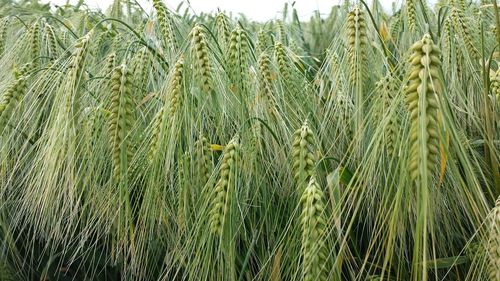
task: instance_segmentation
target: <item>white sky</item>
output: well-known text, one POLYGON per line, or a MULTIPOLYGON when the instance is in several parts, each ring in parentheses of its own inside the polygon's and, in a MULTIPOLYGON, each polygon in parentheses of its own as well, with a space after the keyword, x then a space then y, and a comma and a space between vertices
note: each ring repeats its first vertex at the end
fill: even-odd
MULTIPOLYGON (((283 8, 285 3, 289 2, 289 8, 294 1, 300 18, 305 20, 309 18, 315 10, 319 10, 323 14, 328 14, 332 6, 343 2, 343 0, 251 0, 162 0, 171 9, 175 9, 183 1, 186 8, 189 5, 195 13, 217 11, 217 7, 226 12, 231 12, 235 15, 242 13, 252 20, 265 21, 280 17, 280 12, 283 8)), ((84 0, 90 8, 98 8, 105 10, 114 0, 84 0)), ((391 12, 391 7, 393 2, 399 3, 403 0, 380 0, 386 11, 391 12)), ((152 8, 152 0, 137 0, 144 9, 149 13, 152 8)), ((65 4, 67 0, 42 0, 42 2, 49 2, 58 5, 65 4)), ((78 0, 69 0, 72 5, 78 0)), ((371 4, 370 0, 366 1, 371 4)))

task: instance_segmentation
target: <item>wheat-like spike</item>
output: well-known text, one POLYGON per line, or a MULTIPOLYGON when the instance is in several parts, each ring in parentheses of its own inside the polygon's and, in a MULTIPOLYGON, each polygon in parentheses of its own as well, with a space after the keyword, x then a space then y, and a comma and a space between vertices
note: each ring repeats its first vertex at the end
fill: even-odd
POLYGON ((114 177, 117 182, 122 182, 127 180, 127 171, 132 155, 132 151, 130 137, 130 133, 133 123, 133 112, 134 106, 132 102, 132 88, 131 86, 132 76, 126 65, 122 65, 115 68, 112 75, 111 80, 112 89, 109 122, 109 132, 111 145, 113 156, 113 173, 114 177))
POLYGON ((354 89, 354 103, 356 108, 355 113, 355 129, 357 135, 363 132, 364 105, 365 101, 364 96, 364 90, 367 67, 366 46, 367 48, 366 24, 364 15, 360 8, 356 5, 348 15, 347 26, 349 68, 349 80, 351 85, 354 89))
POLYGON ((416 7, 415 0, 406 0, 406 4, 408 20, 408 27, 411 32, 415 31, 416 23, 416 7))
POLYGON ((17 104, 21 101, 22 97, 26 92, 28 86, 27 83, 27 76, 25 75, 31 66, 28 64, 19 70, 15 70, 14 76, 17 78, 13 81, 0 98, 0 133, 2 133, 6 126, 17 104))
POLYGON ((30 44, 31 54, 33 61, 33 67, 37 69, 38 63, 38 58, 40 54, 40 44, 39 40, 40 34, 40 26, 38 22, 37 22, 31 27, 30 34, 30 44))
POLYGON ((164 118, 164 107, 162 107, 155 115, 153 119, 151 133, 151 139, 149 153, 148 157, 150 162, 152 162, 157 153, 159 142, 160 134, 161 136, 162 121, 164 118))
POLYGON ((3 53, 6 45, 7 35, 7 33, 9 25, 10 20, 6 17, 5 19, 4 17, 0 23, 0 58, 3 53))
POLYGON ((93 43, 93 45, 91 51, 90 51, 93 56, 99 56, 103 45, 107 42, 108 37, 111 31, 107 30, 103 32, 100 32, 96 37, 93 43))
POLYGON ((107 74, 112 74, 113 71, 116 66, 116 54, 117 53, 113 52, 109 54, 106 59, 105 72, 107 74))
POLYGON ((488 252, 488 270, 490 281, 496 281, 500 280, 500 197, 498 197, 495 206, 490 214, 489 229, 489 233, 488 244, 486 248, 488 252))
POLYGON ((55 59, 56 59, 58 55, 57 48, 56 39, 54 31, 52 27, 47 23, 45 23, 44 28, 44 32, 48 48, 48 52, 53 61, 55 59))
POLYGON ((182 55, 176 63, 174 67, 174 73, 171 79, 169 87, 170 95, 169 113, 172 118, 177 115, 177 111, 182 105, 183 100, 182 99, 182 84, 184 64, 184 59, 182 55))
POLYGON ((216 17, 216 21, 217 35, 219 39, 220 40, 218 41, 223 43, 221 45, 225 47, 229 42, 231 34, 230 33, 230 28, 229 21, 226 15, 222 12, 219 12, 216 17))
POLYGON ((479 58, 479 52, 475 47, 472 41, 472 36, 470 31, 468 23, 466 22, 466 18, 462 11, 454 7, 451 10, 450 17, 456 31, 458 31, 462 38, 465 44, 466 49, 470 56, 474 59, 479 58))
POLYGON ((448 66, 449 64, 450 66, 452 57, 451 58, 452 42, 453 38, 452 29, 452 23, 450 18, 449 17, 445 20, 443 28, 443 55, 447 57, 445 59, 448 66))
POLYGON ((399 39, 399 35, 401 23, 401 17, 399 14, 397 17, 396 15, 394 19, 391 23, 390 26, 391 38, 397 39, 398 37, 399 39))
POLYGON ((233 138, 224 149, 222 163, 220 169, 220 177, 215 187, 214 194, 211 203, 209 214, 209 223, 212 233, 219 235, 222 235, 225 221, 227 219, 230 203, 235 191, 234 186, 236 178, 239 149, 238 138, 233 138))
POLYGON ((347 26, 348 32, 348 51, 350 67, 350 79, 351 83, 355 84, 359 81, 363 81, 363 77, 365 73, 364 69, 357 69, 360 67, 364 66, 366 61, 366 53, 365 49, 367 44, 366 29, 366 24, 365 19, 363 13, 356 5, 353 10, 349 13, 348 18, 348 22, 347 26))
POLYGON ((212 162, 210 158, 210 145, 206 137, 200 134, 199 139, 194 143, 195 149, 194 157, 195 167, 195 179, 198 187, 201 189, 208 181, 213 168, 212 166, 212 162))
POLYGON ((229 49, 229 62, 230 74, 233 81, 238 84, 242 84, 247 81, 247 73, 249 65, 248 61, 250 50, 249 52, 248 39, 245 32, 238 26, 231 33, 229 49))
POLYGON ((281 20, 277 20, 276 23, 277 32, 278 36, 278 39, 281 43, 286 45, 287 41, 285 40, 287 39, 286 36, 285 28, 283 23, 281 20))
POLYGON ((212 89, 212 68, 210 63, 207 43, 203 29, 200 24, 196 24, 192 30, 190 34, 192 41, 192 50, 195 56, 195 62, 196 60, 198 74, 200 79, 203 92, 207 93, 211 93, 212 89))
POLYGON ((259 92, 262 97, 266 102, 268 112, 272 117, 276 119, 278 114, 277 109, 277 105, 276 100, 273 93, 272 86, 273 81, 270 66, 271 62, 269 57, 266 53, 262 53, 259 59, 259 92))
POLYGON ((261 28, 258 32, 257 35, 257 50, 258 54, 265 52, 269 45, 269 37, 267 33, 261 28))
POLYGON ((329 100, 333 99, 334 98, 337 91, 340 91, 341 85, 345 84, 344 83, 344 78, 340 72, 339 73, 340 65, 338 53, 333 50, 329 49, 326 49, 326 56, 325 60, 329 61, 328 62, 328 67, 329 71, 326 74, 328 78, 328 79, 332 80, 332 85, 334 89, 331 91, 329 97, 328 95, 329 100))
POLYGON ((456 1, 451 1, 452 3, 455 2, 455 4, 458 8, 459 9, 464 12, 466 11, 466 5, 464 0, 454 0, 456 1))
POLYGON ((353 131, 351 122, 352 116, 354 109, 354 105, 352 100, 350 96, 339 90, 336 95, 335 102, 335 107, 336 113, 338 120, 339 128, 344 135, 346 139, 350 139, 353 135, 353 131))
POLYGON ((84 36, 78 39, 74 45, 75 49, 72 54, 68 66, 68 70, 66 76, 68 78, 67 80, 66 86, 74 92, 71 92, 66 95, 65 103, 64 107, 69 111, 70 110, 74 113, 80 112, 79 111, 80 104, 78 96, 80 92, 77 91, 78 85, 82 79, 85 79, 84 73, 83 71, 85 62, 88 56, 88 46, 93 33, 93 29, 84 36))
POLYGON ((327 276, 328 270, 325 269, 328 253, 325 240, 327 235, 326 230, 326 225, 324 195, 319 185, 316 180, 315 176, 311 176, 308 185, 303 192, 300 200, 302 207, 301 219, 302 233, 302 243, 301 247, 302 257, 302 272, 304 281, 323 280, 327 280, 327 276))
POLYGON ((440 52, 438 47, 433 42, 430 36, 426 34, 423 39, 415 43, 411 48, 412 54, 409 61, 411 65, 408 78, 408 85, 405 91, 410 117, 410 121, 411 125, 410 130, 410 159, 409 170, 412 181, 417 182, 428 181, 435 169, 436 159, 439 150, 438 119, 438 102, 437 95, 441 93, 442 87, 439 74, 439 69, 440 65, 439 56, 440 52))
POLYGON ((303 124, 301 128, 295 131, 293 135, 292 153, 293 159, 293 168, 294 178, 301 193, 304 190, 315 170, 315 144, 313 134, 311 129, 309 128, 307 120, 303 124))
POLYGON ((163 37, 165 43, 167 48, 176 49, 177 47, 177 43, 175 35, 173 31, 173 25, 172 18, 168 10, 160 0, 153 0, 153 6, 156 11, 158 20, 163 37))
POLYGON ((182 55, 176 63, 166 89, 167 93, 164 102, 164 106, 159 110, 154 119, 152 132, 152 136, 150 144, 149 158, 151 162, 157 154, 158 146, 162 143, 162 139, 177 121, 177 113, 182 104, 182 84, 184 64, 184 59, 182 55))
POLYGON ((123 13, 122 0, 113 0, 113 2, 111 6, 110 15, 110 16, 114 18, 121 19, 123 18, 123 13))
MULTIPOLYGON (((381 94, 382 106, 378 107, 380 111, 376 120, 381 120, 385 113, 389 113, 391 105, 394 103, 394 97, 397 92, 397 85, 395 79, 392 74, 389 73, 377 84, 381 94)), ((384 132, 385 136, 385 142, 389 155, 393 156, 394 155, 396 139, 399 131, 399 123, 398 116, 397 112, 393 112, 390 116, 387 126, 384 132)))
POLYGON ((139 92, 143 92, 143 87, 147 86, 148 75, 149 57, 149 53, 147 47, 142 47, 135 57, 134 58, 134 69, 133 71, 134 75, 135 83, 134 83, 139 92))
POLYGON ((84 63, 87 56, 87 49, 91 38, 93 33, 92 30, 84 36, 78 39, 74 47, 76 48, 72 54, 72 58, 69 64, 68 69, 69 67, 68 75, 72 81, 76 82, 82 73, 84 63))
POLYGON ((282 43, 278 41, 275 45, 275 56, 278 63, 278 68, 285 82, 286 81, 291 81, 290 79, 291 77, 289 61, 290 61, 287 55, 287 53, 282 43))

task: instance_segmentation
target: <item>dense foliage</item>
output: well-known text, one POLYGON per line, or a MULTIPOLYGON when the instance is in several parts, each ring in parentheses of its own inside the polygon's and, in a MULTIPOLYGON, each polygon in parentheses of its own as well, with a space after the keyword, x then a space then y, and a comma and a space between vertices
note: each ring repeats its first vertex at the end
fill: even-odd
POLYGON ((0 280, 467 280, 500 280, 500 75, 498 49, 500 33, 496 3, 444 0, 432 7, 421 0, 407 0, 388 15, 376 1, 371 5, 346 1, 326 15, 315 14, 307 21, 300 21, 292 4, 284 7, 281 19, 261 23, 223 13, 194 15, 186 3, 171 11, 161 0, 154 0, 151 12, 132 1, 116 0, 106 13, 89 9, 81 0, 77 5, 51 6, 29 1, 0 1, 0 280))

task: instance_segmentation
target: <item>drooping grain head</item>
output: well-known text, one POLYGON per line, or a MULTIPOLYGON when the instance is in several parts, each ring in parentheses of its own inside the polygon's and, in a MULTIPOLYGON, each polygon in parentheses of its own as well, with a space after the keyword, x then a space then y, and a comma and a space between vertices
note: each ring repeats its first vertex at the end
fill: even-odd
POLYGON ((195 152, 194 151, 195 173, 195 179, 197 186, 200 190, 208 181, 213 168, 212 162, 210 158, 211 153, 210 152, 210 145, 206 137, 200 134, 199 139, 195 142, 194 146, 195 152))
POLYGON ((71 77, 70 81, 75 81, 81 76, 84 64, 87 57, 88 49, 89 44, 93 34, 92 30, 84 36, 78 39, 74 46, 74 51, 73 51, 71 60, 68 67, 69 67, 68 76, 71 77))
POLYGON ((312 176, 300 199, 302 210, 300 219, 302 230, 302 242, 301 246, 302 258, 302 273, 304 281, 323 280, 327 280, 328 270, 325 268, 328 255, 328 252, 325 241, 327 233, 326 226, 327 226, 325 212, 324 195, 319 185, 316 180, 315 176, 312 176))
POLYGON ((416 24, 417 22, 416 17, 417 19, 416 10, 416 5, 415 0, 406 0, 406 6, 407 20, 410 33, 415 31, 416 24))
POLYGON ((429 181, 435 169, 437 154, 439 153, 438 112, 439 108, 437 95, 441 94, 442 88, 439 72, 440 64, 439 56, 440 52, 438 46, 434 44, 430 36, 426 34, 423 39, 415 43, 411 48, 412 54, 410 58, 410 68, 408 76, 408 85, 405 91, 406 95, 406 100, 410 116, 410 137, 409 141, 411 145, 409 170, 412 181, 416 182, 429 181))
POLYGON ((163 40, 164 44, 165 44, 165 48, 175 50, 177 47, 177 41, 174 33, 172 16, 170 14, 168 10, 165 6, 161 0, 153 0, 153 6, 155 10, 157 15, 157 19, 162 33, 162 37, 164 37, 159 40, 163 40))
POLYGON ((53 28, 47 23, 45 23, 44 28, 44 32, 48 48, 48 53, 52 60, 56 59, 58 55, 57 48, 57 44, 55 34, 53 28))
POLYGON ((352 85, 359 85, 361 88, 366 74, 366 48, 367 44, 366 25, 364 14, 358 6, 355 6, 348 16, 347 25, 347 32, 348 54, 350 67, 349 74, 349 79, 352 85))
POLYGON ((3 132, 9 122, 13 112, 17 105, 25 94, 28 86, 27 81, 27 76, 26 74, 32 65, 28 64, 23 66, 20 70, 15 70, 14 72, 15 80, 8 86, 6 90, 0 97, 0 134, 3 132))
POLYGON ((271 63, 269 56, 263 52, 259 58, 259 72, 258 76, 259 80, 259 92, 260 96, 264 99, 266 104, 267 110, 270 116, 276 120, 278 113, 277 105, 275 97, 273 91, 273 80, 270 67, 271 63))
POLYGON ((250 52, 248 43, 248 39, 246 33, 238 26, 231 32, 229 48, 229 68, 230 76, 234 83, 243 86, 248 79, 249 58, 250 52))
POLYGON ((218 235, 222 235, 226 219, 227 219, 230 208, 231 201, 233 198, 235 190, 234 190, 237 173, 237 166, 239 159, 239 143, 237 138, 232 139, 224 149, 222 163, 220 167, 220 173, 218 181, 213 192, 209 214, 209 223, 212 233, 218 235))
POLYGON ((396 80, 390 72, 378 83, 377 88, 379 89, 380 95, 379 97, 381 102, 379 107, 377 107, 378 111, 376 114, 378 122, 382 121, 388 114, 390 114, 387 125, 386 130, 384 130, 385 138, 385 144, 389 155, 394 156, 395 147, 395 143, 399 132, 399 120, 397 112, 397 108, 391 111, 391 107, 394 107, 395 97, 398 91, 398 85, 396 82, 396 80))
POLYGON ((207 94, 211 93, 212 89, 212 67, 210 62, 208 48, 207 43, 203 29, 198 23, 192 30, 190 34, 191 40, 191 48, 193 53, 195 57, 196 68, 201 85, 201 88, 204 93, 207 94))
POLYGON ((182 105, 183 99, 182 95, 182 91, 184 67, 184 58, 182 55, 177 61, 174 67, 174 72, 170 81, 169 82, 170 100, 169 113, 171 117, 177 116, 177 112, 182 105))
POLYGON ((269 42, 270 40, 268 35, 265 30, 261 28, 258 32, 257 37, 257 46, 256 51, 257 49, 258 54, 260 54, 266 51, 270 44, 269 42))
POLYGON ((303 192, 306 186, 309 181, 315 170, 315 163, 316 159, 315 154, 315 145, 313 133, 308 124, 307 119, 299 130, 297 130, 293 135, 292 153, 293 159, 293 169, 294 177, 299 193, 303 192))
POLYGON ((225 47, 229 44, 230 36, 230 28, 229 21, 226 15, 222 12, 221 12, 217 14, 216 19, 216 24, 217 34, 218 38, 221 43, 221 45, 225 47))
POLYGON ((142 47, 136 55, 134 56, 133 61, 134 68, 133 69, 134 78, 134 82, 136 89, 136 93, 135 95, 141 98, 147 93, 148 79, 148 73, 150 65, 149 51, 148 51, 147 47, 142 47))
POLYGON ((127 171, 133 154, 130 139, 130 132, 132 128, 134 120, 133 112, 134 106, 132 102, 132 75, 125 64, 115 68, 112 75, 111 80, 112 89, 109 122, 109 137, 111 144, 113 163, 113 175, 116 182, 122 182, 127 180, 127 171))
POLYGON ((5 18, 4 17, 0 22, 0 59, 3 54, 6 44, 7 38, 7 34, 10 21, 9 20, 6 16, 5 18))
POLYGON ((391 38, 393 38, 394 40, 398 40, 396 39, 399 38, 400 29, 401 25, 401 16, 399 15, 395 15, 393 20, 390 25, 391 38))
POLYGON ((106 58, 105 73, 111 75, 113 71, 116 66, 116 54, 115 52, 111 52, 106 58))
POLYGON ((278 41, 275 45, 275 56, 278 63, 278 66, 280 73, 285 81, 290 81, 291 77, 291 73, 290 64, 289 66, 290 61, 287 55, 287 53, 282 43, 278 41))
POLYGON ((459 9, 455 7, 451 9, 450 15, 451 21, 453 24, 454 30, 457 31, 460 36, 464 42, 467 52, 471 58, 475 59, 479 58, 479 53, 474 44, 472 39, 472 35, 469 24, 465 15, 464 16, 464 12, 459 9))
POLYGON ((164 94, 162 98, 164 103, 162 107, 155 116, 151 133, 152 135, 150 145, 149 157, 150 161, 154 160, 158 153, 158 147, 164 144, 165 137, 169 132, 173 130, 178 121, 178 112, 182 105, 183 100, 182 93, 182 83, 184 67, 184 58, 182 55, 176 63, 172 71, 172 73, 164 94))
POLYGON ((287 43, 287 38, 285 28, 283 21, 279 20, 277 20, 276 23, 276 25, 278 37, 279 42, 286 45, 287 43))
POLYGON ((31 27, 30 32, 30 44, 33 67, 37 69, 40 52, 40 26, 38 22, 37 22, 31 27))

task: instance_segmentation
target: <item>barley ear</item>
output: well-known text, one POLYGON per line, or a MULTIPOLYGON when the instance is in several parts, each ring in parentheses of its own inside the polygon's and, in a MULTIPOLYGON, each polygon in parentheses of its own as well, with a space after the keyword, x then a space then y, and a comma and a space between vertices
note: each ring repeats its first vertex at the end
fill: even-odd
POLYGON ((430 182, 431 176, 435 169, 437 155, 439 150, 438 137, 438 102, 437 95, 441 94, 442 88, 439 73, 440 62, 439 57, 440 52, 438 47, 434 43, 429 35, 425 35, 422 40, 415 43, 411 48, 413 52, 410 58, 411 65, 408 78, 408 85, 406 89, 406 100, 410 116, 410 159, 409 170, 412 181, 422 183, 423 181, 430 182))
POLYGON ((300 199, 302 207, 301 219, 302 233, 302 244, 301 248, 302 256, 302 269, 304 281, 323 280, 327 280, 327 271, 325 268, 328 254, 325 241, 326 237, 326 225, 324 195, 319 185, 316 180, 315 176, 312 176, 300 199))
POLYGON ((294 178, 298 187, 298 191, 301 192, 306 188, 306 186, 313 174, 315 169, 315 145, 312 130, 310 129, 306 120, 300 129, 294 132, 293 139, 292 151, 293 161, 293 168, 294 178))
POLYGON ((220 176, 213 192, 213 196, 209 213, 209 223, 211 232, 217 235, 222 235, 225 222, 228 217, 228 213, 230 209, 230 204, 235 192, 234 188, 236 177, 239 149, 239 144, 237 138, 233 138, 224 149, 222 163, 220 169, 220 176))

